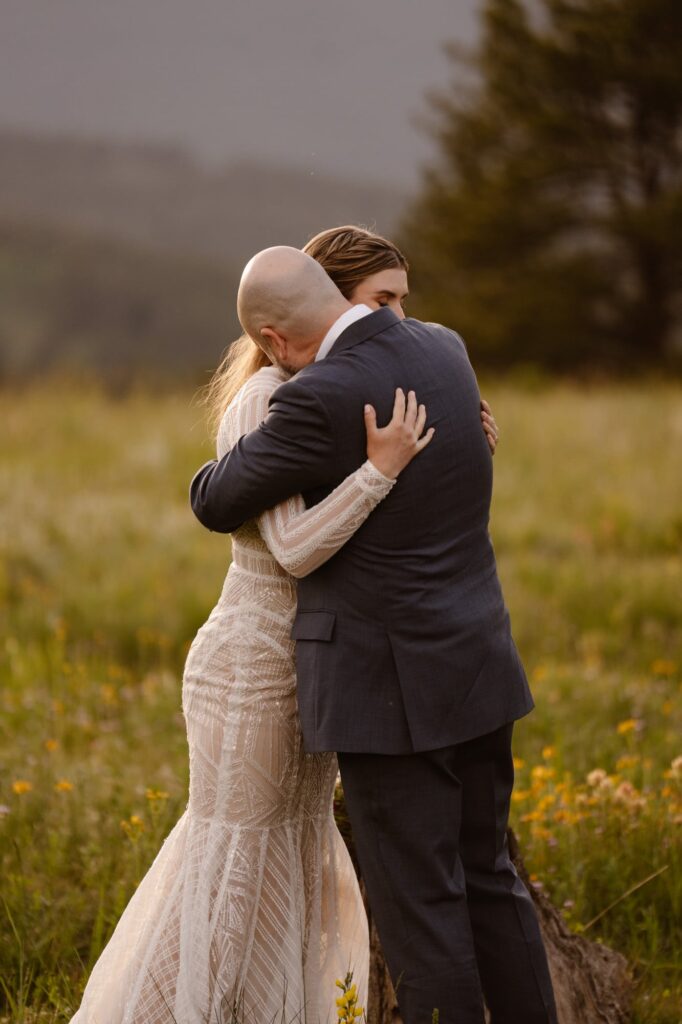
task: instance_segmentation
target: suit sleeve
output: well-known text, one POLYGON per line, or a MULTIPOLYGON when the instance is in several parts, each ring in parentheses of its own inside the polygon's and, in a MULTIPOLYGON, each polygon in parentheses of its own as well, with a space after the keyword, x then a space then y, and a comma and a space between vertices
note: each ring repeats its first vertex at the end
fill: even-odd
POLYGON ((190 485, 190 500, 193 511, 202 524, 210 530, 223 533, 232 532, 247 521, 296 494, 335 482, 335 441, 331 421, 324 405, 308 386, 293 380, 280 386, 272 396, 267 417, 259 427, 242 436, 220 460, 207 462, 195 475, 190 485))

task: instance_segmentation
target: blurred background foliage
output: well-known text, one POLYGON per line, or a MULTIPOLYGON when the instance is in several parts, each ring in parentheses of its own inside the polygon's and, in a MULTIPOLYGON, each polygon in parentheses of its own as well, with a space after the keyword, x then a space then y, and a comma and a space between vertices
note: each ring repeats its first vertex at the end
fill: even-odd
POLYGON ((450 91, 432 98, 433 125, 441 148, 441 161, 425 178, 423 190, 408 217, 401 237, 412 259, 420 315, 454 324, 473 342, 478 360, 501 366, 527 360, 557 371, 595 365, 613 370, 633 370, 679 360, 682 343, 682 6, 672 0, 490 0, 484 5, 482 42, 473 54, 450 47, 453 65, 471 73, 466 87, 459 76, 450 91))
POLYGON ((124 144, 6 130, 0 132, 0 290, 4 296, 0 343, 0 375, 11 380, 55 369, 85 368, 117 384, 141 375, 156 383, 181 375, 203 380, 238 330, 234 309, 236 283, 242 265, 257 248, 279 242, 300 245, 321 228, 344 222, 361 222, 398 238, 412 264, 412 296, 407 313, 449 324, 464 334, 477 367, 536 367, 553 372, 670 370, 682 366, 682 7, 673 0, 488 0, 480 6, 480 30, 476 47, 448 46, 454 76, 450 88, 432 96, 426 121, 438 153, 415 192, 247 161, 209 170, 181 148, 157 144, 124 144))

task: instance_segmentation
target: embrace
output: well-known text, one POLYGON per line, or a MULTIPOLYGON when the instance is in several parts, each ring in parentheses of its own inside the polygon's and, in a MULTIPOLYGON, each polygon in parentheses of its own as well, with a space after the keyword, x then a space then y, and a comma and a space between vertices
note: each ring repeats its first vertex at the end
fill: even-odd
POLYGON ((533 904, 510 859, 506 836, 514 772, 511 746, 513 722, 531 712, 534 702, 514 644, 488 530, 496 424, 480 394, 464 343, 453 330, 404 316, 408 265, 392 242, 357 227, 326 230, 301 250, 277 246, 255 255, 243 272, 237 302, 244 336, 233 345, 213 381, 218 460, 201 467, 191 484, 192 508, 204 527, 232 535, 232 559, 218 602, 190 645, 181 691, 190 755, 189 802, 129 903, 88 981, 74 1024, 290 1024, 328 1024, 340 1017, 335 982, 351 973, 355 987, 341 1008, 344 1021, 366 1006, 369 952, 367 919, 351 858, 333 820, 333 797, 339 771, 361 871, 405 1024, 483 1024, 486 1006, 493 1024, 557 1024, 548 964, 533 904))

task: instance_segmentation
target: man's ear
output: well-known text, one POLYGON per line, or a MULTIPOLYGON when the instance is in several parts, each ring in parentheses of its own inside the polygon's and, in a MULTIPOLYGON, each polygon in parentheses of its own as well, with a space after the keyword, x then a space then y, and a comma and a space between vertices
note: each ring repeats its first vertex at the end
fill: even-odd
POLYGON ((275 358, 277 362, 286 362, 288 347, 287 340, 272 328, 264 327, 260 333, 263 340, 263 347, 268 355, 275 358))

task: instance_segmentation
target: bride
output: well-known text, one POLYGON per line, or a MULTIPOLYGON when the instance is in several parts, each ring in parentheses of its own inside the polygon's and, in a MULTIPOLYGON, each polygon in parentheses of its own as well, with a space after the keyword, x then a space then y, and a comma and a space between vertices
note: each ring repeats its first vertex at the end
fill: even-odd
MULTIPOLYGON (((425 409, 398 393, 392 420, 384 429, 368 426, 367 461, 319 504, 307 510, 301 497, 291 499, 244 525, 232 536, 232 560, 218 601, 191 644, 184 669, 182 699, 189 747, 190 779, 188 804, 132 897, 91 974, 72 1024, 242 1024, 326 1024, 337 1019, 335 980, 352 971, 360 1005, 366 1005, 369 960, 367 922, 353 865, 333 819, 333 795, 337 773, 335 753, 305 754, 296 713, 294 643, 290 636, 296 605, 295 578, 309 574, 335 554, 389 492, 398 474, 431 439, 424 434, 425 409)), ((364 229, 348 227, 322 232, 304 248, 322 264, 350 302, 393 306, 400 315, 407 290, 407 263, 396 246, 364 229)), ((287 378, 246 335, 232 346, 211 382, 208 395, 216 416, 218 458, 266 417, 270 394, 287 378)), ((482 403, 482 424, 494 452, 498 431, 487 404, 482 403)))

